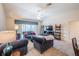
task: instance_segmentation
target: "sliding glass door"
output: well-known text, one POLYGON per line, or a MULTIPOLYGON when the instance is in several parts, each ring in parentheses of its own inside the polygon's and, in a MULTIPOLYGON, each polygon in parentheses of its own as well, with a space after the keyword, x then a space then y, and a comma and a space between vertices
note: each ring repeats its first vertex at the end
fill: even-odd
POLYGON ((37 31, 38 27, 38 22, 25 21, 20 20, 16 20, 15 23, 15 24, 19 25, 19 27, 18 32, 21 33, 29 31, 33 31, 33 32, 37 33, 38 29, 37 31))

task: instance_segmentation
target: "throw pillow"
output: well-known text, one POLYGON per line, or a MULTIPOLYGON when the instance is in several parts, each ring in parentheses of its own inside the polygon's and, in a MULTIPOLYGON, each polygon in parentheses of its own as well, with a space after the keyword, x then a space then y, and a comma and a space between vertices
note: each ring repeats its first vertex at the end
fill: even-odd
POLYGON ((2 55, 5 56, 10 56, 13 48, 12 44, 11 46, 10 43, 7 43, 5 49, 4 47, 2 55))

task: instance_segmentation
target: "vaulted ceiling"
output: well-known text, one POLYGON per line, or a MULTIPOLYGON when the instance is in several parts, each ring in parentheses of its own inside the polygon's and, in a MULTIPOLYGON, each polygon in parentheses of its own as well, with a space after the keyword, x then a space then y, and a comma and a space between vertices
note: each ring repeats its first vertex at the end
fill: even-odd
POLYGON ((67 4, 61 3, 52 3, 52 5, 48 6, 47 7, 47 3, 15 3, 11 4, 13 3, 7 4, 8 3, 4 4, 3 5, 7 14, 7 15, 14 16, 18 16, 16 15, 21 16, 25 18, 37 19, 37 17, 41 17, 39 18, 43 20, 48 19, 52 19, 56 17, 59 17, 59 14, 61 17, 61 14, 64 18, 64 14, 67 15, 65 14, 69 15, 65 17, 74 17, 72 18, 78 17, 79 13, 79 4, 75 3, 77 4, 69 3, 71 4, 65 3, 67 4))

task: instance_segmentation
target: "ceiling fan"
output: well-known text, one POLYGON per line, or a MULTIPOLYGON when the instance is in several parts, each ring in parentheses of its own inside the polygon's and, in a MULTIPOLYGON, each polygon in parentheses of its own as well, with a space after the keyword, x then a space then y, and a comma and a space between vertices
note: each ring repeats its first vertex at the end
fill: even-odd
POLYGON ((38 11, 37 19, 40 19, 42 16, 42 12, 43 12, 49 9, 53 4, 51 3, 42 3, 44 4, 40 4, 40 9, 38 11))
POLYGON ((46 10, 52 7, 53 4, 51 3, 44 3, 39 5, 40 9, 39 11, 42 10, 46 10))
POLYGON ((46 4, 47 7, 49 7, 53 4, 51 3, 46 4))

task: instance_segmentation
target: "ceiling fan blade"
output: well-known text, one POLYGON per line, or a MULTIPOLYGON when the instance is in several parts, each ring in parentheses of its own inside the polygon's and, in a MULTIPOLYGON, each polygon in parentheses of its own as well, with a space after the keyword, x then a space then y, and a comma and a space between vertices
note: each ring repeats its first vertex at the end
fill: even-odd
POLYGON ((53 3, 48 3, 47 6, 51 6, 52 4, 53 3))

